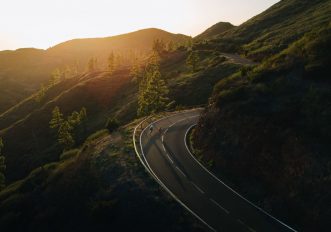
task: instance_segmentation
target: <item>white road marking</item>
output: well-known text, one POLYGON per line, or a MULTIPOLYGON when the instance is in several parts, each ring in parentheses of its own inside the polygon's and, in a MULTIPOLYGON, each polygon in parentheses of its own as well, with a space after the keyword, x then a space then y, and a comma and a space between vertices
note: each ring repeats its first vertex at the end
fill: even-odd
POLYGON ((226 213, 229 214, 229 211, 223 207, 217 202, 213 199, 212 198, 208 199, 212 202, 226 213))
POLYGON ((195 184, 196 183, 191 182, 194 187, 200 192, 203 194, 204 194, 204 192, 200 187, 195 184))
POLYGON ((241 220, 239 219, 237 219, 237 223, 238 222, 244 226, 245 227, 252 232, 256 232, 257 231, 253 229, 241 220))
POLYGON ((178 167, 175 168, 186 178, 186 176, 184 172, 178 167))
POLYGON ((166 154, 168 158, 171 162, 173 165, 174 163, 174 162, 171 158, 167 152, 166 154))
POLYGON ((186 148, 188 152, 195 161, 208 173, 217 181, 234 193, 236 195, 258 210, 276 221, 281 224, 288 229, 294 232, 298 232, 297 231, 288 225, 276 218, 270 214, 241 195, 226 184, 217 177, 211 172, 203 165, 202 165, 200 161, 198 161, 196 157, 193 155, 188 147, 186 142, 188 133, 191 129, 193 127, 197 125, 197 123, 193 124, 192 124, 187 130, 184 137, 184 141, 186 148))
MULTIPOLYGON (((216 229, 215 229, 211 226, 196 213, 192 210, 185 204, 160 180, 151 168, 149 164, 148 163, 143 150, 142 140, 142 136, 147 128, 147 126, 141 133, 139 137, 140 149, 142 153, 142 156, 144 160, 140 159, 140 156, 136 146, 135 142, 134 143, 135 149, 137 155, 141 161, 143 165, 146 169, 156 181, 178 202, 186 209, 192 214, 196 217, 203 223, 212 231, 216 232, 216 229)), ((134 142, 135 141, 135 133, 139 125, 137 125, 134 131, 133 140, 134 142)), ((159 121, 163 120, 169 117, 165 117, 165 118, 160 119, 150 124, 150 125, 159 121)))

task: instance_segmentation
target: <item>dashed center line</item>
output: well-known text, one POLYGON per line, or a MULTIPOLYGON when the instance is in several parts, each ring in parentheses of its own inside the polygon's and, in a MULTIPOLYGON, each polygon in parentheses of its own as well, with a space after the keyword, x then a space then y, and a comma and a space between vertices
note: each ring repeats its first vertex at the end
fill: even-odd
POLYGON ((173 165, 174 163, 174 162, 171 158, 167 152, 166 154, 168 158, 171 162, 173 165))
POLYGON ((210 198, 211 203, 212 202, 226 213, 229 214, 229 211, 223 207, 216 201, 214 199, 210 198))
POLYGON ((186 176, 184 172, 178 167, 175 168, 186 178, 186 176))
POLYGON ((244 226, 249 230, 252 232, 256 232, 256 230, 255 230, 250 227, 245 223, 241 220, 239 219, 237 219, 238 222, 244 226))
POLYGON ((203 194, 204 194, 204 192, 200 187, 195 184, 196 183, 191 182, 194 187, 200 192, 203 194))

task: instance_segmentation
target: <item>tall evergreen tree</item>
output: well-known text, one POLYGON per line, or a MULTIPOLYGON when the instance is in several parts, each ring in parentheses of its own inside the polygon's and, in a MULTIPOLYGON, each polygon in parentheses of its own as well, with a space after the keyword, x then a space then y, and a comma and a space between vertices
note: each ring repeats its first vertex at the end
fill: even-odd
POLYGON ((188 57, 187 56, 186 64, 190 67, 193 72, 196 71, 199 60, 200 60, 198 54, 195 52, 191 51, 188 57))
POLYGON ((72 132, 73 128, 68 121, 64 121, 59 128, 58 133, 58 140, 59 144, 61 144, 64 148, 66 150, 70 149, 75 143, 74 139, 72 135, 72 132))
POLYGON ((73 146, 75 142, 74 138, 74 134, 73 132, 76 127, 86 120, 87 116, 86 108, 84 106, 80 111, 80 112, 75 111, 69 116, 68 116, 66 120, 63 119, 63 115, 60 111, 59 107, 55 107, 52 112, 52 118, 49 123, 51 129, 57 129, 57 139, 59 144, 62 145, 65 150, 70 148, 73 146))
POLYGON ((138 110, 138 116, 144 116, 153 113, 159 112, 168 108, 171 102, 167 95, 169 92, 168 88, 160 73, 158 61, 152 55, 151 63, 147 64, 143 79, 140 83, 139 87, 138 102, 139 105, 138 110))
POLYGON ((143 77, 143 72, 142 68, 137 59, 136 59, 133 64, 130 70, 130 77, 137 81, 139 84, 143 77))
POLYGON ((59 107, 57 106, 53 109, 52 113, 52 117, 49 123, 51 129, 55 129, 60 127, 64 121, 63 116, 63 115, 60 111, 59 107))

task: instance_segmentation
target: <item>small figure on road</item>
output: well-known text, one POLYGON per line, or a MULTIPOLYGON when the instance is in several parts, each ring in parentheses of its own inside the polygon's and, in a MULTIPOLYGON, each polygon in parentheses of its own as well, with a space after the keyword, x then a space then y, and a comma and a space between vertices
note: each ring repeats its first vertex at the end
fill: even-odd
POLYGON ((149 134, 152 134, 154 128, 153 125, 150 125, 149 130, 149 134))
POLYGON ((160 135, 162 135, 162 127, 159 127, 159 131, 158 129, 160 135))

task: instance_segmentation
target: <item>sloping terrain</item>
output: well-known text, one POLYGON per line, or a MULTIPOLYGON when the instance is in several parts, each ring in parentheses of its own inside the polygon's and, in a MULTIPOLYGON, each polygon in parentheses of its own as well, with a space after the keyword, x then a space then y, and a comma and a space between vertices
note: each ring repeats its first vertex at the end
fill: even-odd
POLYGON ((166 43, 170 41, 174 43, 185 43, 189 37, 179 34, 174 34, 158 29, 151 28, 116 36, 104 38, 78 39, 65 42, 45 50, 35 49, 31 48, 19 49, 15 51, 0 51, 0 113, 7 110, 38 89, 40 85, 47 83, 51 76, 51 74, 57 67, 63 71, 69 68, 82 72, 86 71, 87 63, 90 58, 94 57, 98 59, 98 65, 100 69, 106 66, 107 59, 110 53, 114 52, 116 56, 120 56, 121 60, 131 60, 144 54, 152 49, 154 39, 161 39, 166 43), (12 93, 10 98, 8 98, 8 92, 12 93))
POLYGON ((200 224, 173 200, 161 190, 157 184, 149 178, 134 153, 131 142, 132 125, 128 125, 110 136, 106 131, 100 131, 92 136, 78 149, 72 150, 63 154, 60 161, 48 164, 36 169, 28 176, 22 180, 14 183, 0 193, 0 226, 2 230, 7 231, 100 231, 108 230, 121 231, 204 231, 200 224))
POLYGON ((234 28, 235 26, 228 22, 220 22, 212 26, 206 30, 202 33, 195 37, 194 38, 195 41, 199 41, 208 40, 212 39, 220 34, 221 34, 229 30, 234 28))
POLYGON ((51 112, 55 106, 59 106, 64 115, 68 115, 75 110, 79 110, 83 107, 87 108, 88 118, 86 131, 78 133, 78 144, 83 139, 97 127, 103 127, 107 117, 107 113, 110 109, 114 111, 116 105, 114 101, 119 103, 116 99, 121 98, 130 84, 129 80, 128 71, 123 71, 112 75, 111 78, 107 72, 92 73, 82 77, 84 79, 69 80, 61 86, 55 86, 48 91, 49 96, 46 95, 42 103, 36 106, 34 99, 29 99, 10 112, 2 116, 3 128, 1 133, 6 143, 6 150, 10 155, 7 156, 8 180, 22 177, 34 168, 45 163, 56 160, 61 149, 56 144, 55 134, 49 128, 49 122, 51 118, 51 112), (111 106, 115 107, 109 108, 111 106))
POLYGON ((218 35, 218 39, 211 41, 212 46, 224 51, 239 52, 257 61, 260 61, 271 55, 276 54, 286 48, 290 44, 302 37, 306 33, 314 29, 317 29, 327 25, 330 21, 331 9, 331 0, 300 0, 284 0, 277 3, 264 12, 254 17, 241 25, 218 35))
MULTIPOLYGON (((51 113, 55 106, 59 107, 62 113, 66 116, 84 107, 87 109, 87 120, 84 127, 78 128, 75 134, 76 140, 76 145, 80 145, 88 135, 97 130, 104 128, 108 117, 115 116, 123 123, 128 122, 136 117, 137 107, 137 96, 138 86, 129 75, 129 69, 121 69, 111 75, 106 71, 99 71, 91 73, 86 73, 63 81, 47 90, 41 102, 36 102, 34 97, 30 97, 0 115, 0 133, 6 144, 4 150, 7 165, 6 176, 9 183, 24 177, 32 170, 44 164, 58 160, 62 148, 57 143, 55 133, 49 127, 49 122, 51 118, 51 113)), ((192 72, 186 65, 187 51, 175 51, 164 55, 161 64, 161 70, 168 84, 170 90, 169 97, 176 101, 176 106, 185 106, 203 104, 207 102, 214 85, 219 80, 239 70, 241 64, 234 64, 223 59, 219 60, 222 55, 213 51, 199 51, 200 60, 199 65, 199 70, 192 72)))
POLYGON ((265 43, 270 47, 259 55, 263 62, 254 68, 243 69, 236 74, 223 79, 216 85, 208 107, 201 118, 194 136, 195 144, 203 155, 203 160, 211 165, 212 170, 225 179, 236 189, 268 211, 301 231, 328 231, 330 227, 330 210, 331 198, 330 193, 331 161, 330 157, 331 147, 329 142, 331 138, 330 117, 331 119, 330 70, 331 29, 329 9, 330 1, 296 1, 284 0, 231 32, 238 37, 245 27, 258 30, 251 30, 254 35, 244 37, 247 49, 252 52, 256 52, 253 44, 257 43, 256 31, 264 32, 268 38, 265 43), (293 18, 297 21, 288 26, 293 18), (281 39, 282 46, 275 42, 281 39), (296 6, 290 11, 289 6, 296 6), (295 37, 290 36, 296 33, 295 37))

